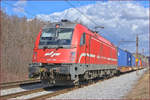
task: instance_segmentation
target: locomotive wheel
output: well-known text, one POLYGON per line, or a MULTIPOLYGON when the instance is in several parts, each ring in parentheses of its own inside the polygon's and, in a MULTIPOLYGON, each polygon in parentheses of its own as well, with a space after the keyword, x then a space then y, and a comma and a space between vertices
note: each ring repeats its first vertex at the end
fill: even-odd
POLYGON ((81 82, 78 81, 74 82, 75 87, 76 86, 79 86, 81 84, 79 83, 81 82))

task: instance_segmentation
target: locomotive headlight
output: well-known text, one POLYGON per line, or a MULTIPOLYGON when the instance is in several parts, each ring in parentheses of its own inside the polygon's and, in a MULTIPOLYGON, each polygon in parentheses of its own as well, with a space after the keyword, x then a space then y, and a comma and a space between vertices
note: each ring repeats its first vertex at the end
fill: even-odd
POLYGON ((70 61, 74 61, 75 59, 75 52, 70 52, 70 61))

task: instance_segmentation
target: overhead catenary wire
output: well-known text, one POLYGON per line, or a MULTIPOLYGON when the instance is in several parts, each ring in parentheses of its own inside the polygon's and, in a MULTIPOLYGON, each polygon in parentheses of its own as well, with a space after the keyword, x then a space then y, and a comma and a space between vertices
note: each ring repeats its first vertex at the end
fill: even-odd
MULTIPOLYGON (((67 0, 65 0, 67 3, 75 9, 81 14, 94 24, 96 26, 98 26, 98 24, 93 20, 87 16, 81 11, 72 4, 67 0)), ((3 2, 6 4, 12 7, 19 8, 15 5, 12 5, 6 2, 3 2)), ((24 12, 27 13, 27 14, 33 16, 31 17, 35 17, 36 16, 31 13, 27 11, 24 12)), ((67 13, 68 15, 68 10, 67 13)), ((65 13, 65 15, 66 15, 66 14, 65 13)))
MULTIPOLYGON (((99 26, 96 22, 87 16, 81 11, 72 4, 68 1, 70 0, 65 0, 66 2, 76 10, 85 17, 90 21, 96 26, 99 26)), ((100 26, 100 28, 101 28, 101 27, 100 26)), ((103 28, 103 27, 102 26, 102 28, 103 28)))

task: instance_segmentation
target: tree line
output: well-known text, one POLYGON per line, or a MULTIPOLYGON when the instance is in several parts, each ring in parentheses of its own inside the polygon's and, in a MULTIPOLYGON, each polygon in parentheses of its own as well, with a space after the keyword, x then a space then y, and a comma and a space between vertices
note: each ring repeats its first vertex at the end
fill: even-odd
POLYGON ((30 62, 31 64, 32 59, 32 55, 35 39, 36 41, 36 36, 37 36, 40 30, 40 29, 45 23, 35 18, 29 21, 26 17, 19 17, 15 15, 8 15, 3 11, 1 11, 1 71, 2 81, 14 81, 14 79, 10 77, 12 76, 15 77, 19 77, 19 78, 15 80, 22 80, 28 77, 28 66, 30 62), (3 78, 3 76, 7 77, 7 80, 3 78))

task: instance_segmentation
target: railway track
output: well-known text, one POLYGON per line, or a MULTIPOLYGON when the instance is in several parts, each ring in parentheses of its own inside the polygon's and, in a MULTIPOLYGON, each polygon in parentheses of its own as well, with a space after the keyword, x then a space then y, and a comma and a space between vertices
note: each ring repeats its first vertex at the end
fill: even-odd
POLYGON ((28 85, 33 84, 40 83, 40 79, 35 79, 37 80, 30 80, 20 81, 12 82, 4 83, 0 83, 0 89, 5 89, 14 88, 24 85, 28 85))
POLYGON ((37 88, 39 89, 34 89, 32 90, 19 92, 5 95, 0 96, 0 98, 4 99, 13 98, 20 96, 27 95, 32 93, 45 91, 44 88, 37 88))
POLYGON ((112 79, 110 78, 118 77, 122 75, 127 74, 131 72, 135 72, 134 71, 130 71, 130 72, 123 73, 117 76, 110 77, 102 79, 98 79, 93 81, 89 81, 91 82, 81 84, 81 85, 68 88, 56 91, 52 93, 49 93, 44 95, 38 96, 31 98, 29 99, 31 100, 44 99, 49 98, 62 94, 67 93, 67 92, 75 90, 81 88, 89 86, 99 82, 101 82, 105 80, 112 79))
POLYGON ((29 99, 31 100, 44 99, 49 98, 62 94, 72 91, 77 89, 82 88, 86 86, 88 86, 94 84, 95 84, 95 82, 91 82, 93 83, 85 84, 81 85, 68 88, 62 89, 59 90, 54 92, 43 95, 39 96, 37 96, 29 99))
MULTIPOLYGON (((53 90, 55 88, 54 86, 54 88, 48 90, 50 90, 54 91, 43 95, 37 96, 30 98, 30 100, 42 99, 51 98, 51 97, 66 93, 70 91, 76 90, 77 89, 82 88, 86 86, 88 86, 94 84, 98 82, 101 82, 108 79, 103 79, 105 80, 101 80, 89 82, 82 83, 81 85, 77 86, 66 87, 62 89, 63 88, 60 88, 56 87, 56 88, 58 88, 59 89, 53 90)), ((37 88, 39 89, 34 89, 32 90, 19 92, 5 95, 1 96, 0 97, 0 98, 5 99, 15 98, 18 97, 31 94, 34 93, 42 92, 47 90, 49 89, 47 88, 37 88)))
MULTIPOLYGON (((102 81, 110 79, 115 77, 119 77, 118 76, 114 76, 109 78, 98 80, 100 79, 96 80, 90 82, 84 83, 78 86, 65 87, 61 88, 57 87, 50 87, 49 89, 47 88, 41 88, 29 90, 16 93, 9 94, 0 96, 0 98, 4 99, 17 98, 22 96, 26 96, 31 94, 36 93, 38 94, 39 92, 48 91, 48 93, 40 95, 37 95, 33 97, 32 96, 29 98, 30 100, 43 99, 49 98, 62 94, 75 90, 81 88, 92 85, 98 82, 102 82, 102 81)), ((124 74, 120 74, 123 75, 124 75, 124 74)), ((128 73, 124 73, 126 74, 128 73)))
POLYGON ((42 92, 45 91, 50 90, 54 91, 47 94, 42 95, 30 98, 32 100, 40 99, 44 99, 59 95, 60 94, 66 93, 73 90, 77 89, 82 88, 85 86, 89 86, 91 84, 83 84, 85 85, 76 86, 61 88, 56 87, 59 89, 53 90, 55 87, 53 88, 40 88, 27 91, 25 91, 9 94, 0 96, 1 99, 7 99, 14 98, 22 96, 27 95, 34 93, 42 92))

